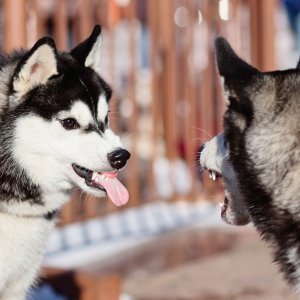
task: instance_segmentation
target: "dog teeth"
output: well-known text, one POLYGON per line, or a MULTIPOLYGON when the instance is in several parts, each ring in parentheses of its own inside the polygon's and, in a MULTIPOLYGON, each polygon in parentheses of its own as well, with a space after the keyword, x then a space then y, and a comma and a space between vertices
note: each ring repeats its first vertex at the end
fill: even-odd
POLYGON ((212 172, 212 180, 215 181, 216 179, 216 172, 212 172))
POLYGON ((210 170, 208 171, 209 177, 209 178, 213 180, 214 181, 216 181, 217 176, 215 171, 210 170))
POLYGON ((96 178, 98 174, 95 172, 93 172, 92 176, 92 180, 96 180, 94 179, 96 178))

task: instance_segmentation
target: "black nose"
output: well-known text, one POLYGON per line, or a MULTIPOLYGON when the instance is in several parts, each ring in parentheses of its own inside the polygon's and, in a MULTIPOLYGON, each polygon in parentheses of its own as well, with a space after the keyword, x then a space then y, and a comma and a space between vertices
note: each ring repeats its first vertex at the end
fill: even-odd
POLYGON ((123 149, 117 149, 119 150, 112 151, 112 152, 108 154, 108 159, 111 166, 116 169, 120 169, 125 166, 125 165, 127 161, 130 157, 131 155, 127 150, 123 149))
POLYGON ((200 155, 203 150, 205 146, 205 144, 202 144, 199 149, 199 150, 200 155))

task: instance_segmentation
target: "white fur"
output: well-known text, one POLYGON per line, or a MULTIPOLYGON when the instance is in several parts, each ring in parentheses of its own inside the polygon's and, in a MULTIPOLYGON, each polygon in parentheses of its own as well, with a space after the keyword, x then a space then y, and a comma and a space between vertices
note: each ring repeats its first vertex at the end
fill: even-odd
POLYGON ((103 36, 99 35, 90 52, 86 59, 85 64, 86 67, 89 67, 99 74, 100 74, 101 62, 100 58, 101 56, 102 37, 103 36))
MULTIPOLYGON (((299 251, 298 247, 292 247, 292 248, 288 250, 287 256, 288 262, 295 266, 295 272, 294 276, 298 279, 297 282, 299 282, 300 276, 300 270, 299 255, 299 251)), ((300 287, 299 283, 295 285, 294 288, 297 294, 300 294, 300 287)))
POLYGON ((101 95, 99 98, 98 105, 98 109, 97 107, 98 113, 98 120, 104 122, 105 118, 106 117, 108 113, 108 109, 109 109, 107 101, 104 95, 101 95))
POLYGON ((0 264, 1 268, 0 279, 0 300, 21 300, 25 299, 25 292, 28 287, 34 280, 39 269, 46 245, 48 233, 52 229, 54 222, 49 222, 42 218, 36 218, 16 217, 15 215, 5 214, 0 214, 0 234, 1 238, 0 249, 0 264))

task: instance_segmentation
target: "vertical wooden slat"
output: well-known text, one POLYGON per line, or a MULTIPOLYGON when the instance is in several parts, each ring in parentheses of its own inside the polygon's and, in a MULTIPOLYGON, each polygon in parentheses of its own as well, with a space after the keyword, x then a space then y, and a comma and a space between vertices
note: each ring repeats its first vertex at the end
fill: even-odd
POLYGON ((189 57, 187 59, 187 63, 189 67, 189 88, 187 92, 190 103, 190 114, 191 112, 190 121, 190 139, 189 143, 190 145, 188 162, 190 170, 190 173, 192 177, 191 192, 192 199, 197 200, 196 194, 197 190, 196 189, 197 181, 195 168, 197 167, 196 162, 196 154, 198 150, 200 145, 196 145, 197 129, 197 125, 196 121, 197 115, 197 104, 196 85, 196 81, 199 78, 195 78, 195 70, 193 70, 193 65, 191 62, 191 54, 195 52, 195 45, 194 40, 196 28, 195 29, 195 24, 199 25, 198 24, 198 13, 195 14, 195 6, 192 5, 192 3, 188 2, 188 6, 191 17, 191 23, 189 27, 189 31, 190 49, 189 57))
POLYGON ((161 53, 162 51, 162 66, 163 68, 161 76, 160 87, 161 92, 160 96, 160 100, 162 103, 163 111, 162 115, 163 133, 164 133, 163 137, 166 147, 166 154, 170 168, 169 179, 173 189, 173 193, 171 196, 171 200, 175 200, 177 196, 176 193, 176 182, 175 178, 176 174, 175 165, 175 161, 178 157, 179 148, 178 150, 178 143, 179 129, 182 129, 181 125, 177 123, 176 109, 178 94, 179 82, 177 81, 178 71, 176 40, 176 27, 174 23, 174 15, 176 2, 172 0, 166 0, 164 1, 159 1, 160 32, 162 44, 161 53))
POLYGON ((33 11, 36 23, 35 34, 34 33, 32 37, 28 36, 27 41, 28 46, 32 46, 38 38, 40 38, 46 35, 47 34, 46 30, 45 13, 44 11, 41 11, 41 3, 37 0, 32 0, 28 3, 31 3, 31 8, 33 11), (34 40, 29 40, 30 38, 34 40))
MULTIPOLYGON (((213 82, 213 68, 215 68, 213 50, 210 45, 207 47, 208 51, 208 56, 209 62, 206 69, 202 72, 201 76, 200 91, 200 95, 201 99, 199 109, 200 107, 200 125, 201 131, 199 135, 201 141, 205 141, 210 139, 214 133, 214 123, 215 119, 214 110, 213 91, 215 82, 213 82)), ((215 20, 214 13, 214 9, 217 7, 209 0, 205 0, 203 7, 203 12, 205 19, 207 23, 208 36, 211 37, 212 35, 212 28, 214 25, 215 20)), ((211 195, 215 189, 215 185, 207 176, 203 176, 203 185, 206 196, 211 195)))
POLYGON ((191 176, 190 188, 187 199, 190 200, 195 199, 195 175, 194 177, 195 169, 195 154, 194 150, 195 128, 195 99, 193 96, 193 90, 194 82, 192 77, 190 67, 191 63, 191 56, 193 48, 193 31, 194 23, 192 3, 186 0, 182 2, 187 9, 189 16, 189 23, 187 27, 181 31, 182 39, 184 40, 183 57, 183 68, 182 72, 183 78, 182 82, 184 86, 184 105, 185 109, 184 114, 184 137, 183 142, 184 140, 185 159, 187 163, 188 169, 191 176))
POLYGON ((275 20, 275 12, 277 1, 275 0, 266 0, 262 1, 258 0, 248 0, 250 12, 251 43, 252 52, 251 55, 253 64, 263 71, 268 71, 274 69, 275 65, 275 50, 274 44, 275 28, 274 24, 275 20))
MULTIPOLYGON (((106 41, 108 44, 109 50, 109 69, 110 81, 113 86, 114 81, 115 83, 116 81, 115 66, 115 59, 114 55, 115 41, 114 30, 112 27, 109 31, 108 38, 106 41)), ((110 126, 114 132, 118 133, 118 125, 119 127, 118 120, 119 113, 118 109, 118 105, 117 101, 116 92, 113 92, 109 105, 110 109, 110 126)))
POLYGON ((176 107, 177 93, 176 95, 177 77, 176 79, 177 73, 176 51, 175 42, 175 29, 173 15, 174 17, 174 8, 175 2, 172 0, 159 1, 160 7, 160 26, 163 43, 163 48, 164 70, 163 74, 164 80, 161 84, 164 84, 164 102, 164 125, 167 154, 168 158, 172 161, 178 156, 178 148, 176 136, 177 132, 176 107))
POLYGON ((120 276, 116 275, 98 275, 100 274, 92 275, 78 272, 76 275, 76 281, 80 287, 81 291, 80 300, 116 300, 120 299, 121 289, 121 280, 120 276))
POLYGON ((89 36, 93 28, 94 24, 93 15, 94 15, 93 6, 93 1, 91 0, 78 0, 78 17, 79 19, 78 26, 79 40, 83 40, 89 36))
POLYGON ((136 205, 139 203, 139 183, 138 168, 137 164, 138 160, 136 133, 137 133, 137 122, 138 118, 137 113, 136 90, 136 83, 137 85, 136 76, 137 69, 136 60, 137 55, 136 50, 136 38, 137 30, 135 21, 136 9, 136 0, 131 0, 127 11, 130 22, 130 27, 129 38, 130 40, 129 45, 130 59, 131 61, 129 77, 129 98, 131 102, 132 108, 132 113, 130 117, 129 124, 129 129, 132 135, 131 136, 130 149, 132 156, 128 165, 128 184, 130 196, 130 201, 129 206, 136 205))
POLYGON ((54 26, 54 36, 56 45, 59 50, 65 50, 63 51, 69 50, 68 48, 68 44, 67 40, 68 36, 68 18, 67 13, 66 0, 56 0, 55 5, 54 26))
POLYGON ((3 35, 4 33, 3 48, 5 52, 10 51, 15 48, 26 48, 26 20, 27 16, 26 11, 26 0, 3 0, 4 24, 4 30, 3 35))
POLYGON ((158 20, 157 16, 158 8, 158 0, 148 1, 148 10, 149 28, 151 39, 150 59, 151 67, 151 132, 151 140, 150 144, 151 150, 151 157, 149 162, 148 181, 148 193, 150 201, 156 199, 157 195, 155 188, 154 173, 153 174, 155 159, 157 156, 157 144, 159 141, 159 109, 160 105, 159 96, 159 77, 157 65, 159 49, 160 49, 159 40, 158 20))

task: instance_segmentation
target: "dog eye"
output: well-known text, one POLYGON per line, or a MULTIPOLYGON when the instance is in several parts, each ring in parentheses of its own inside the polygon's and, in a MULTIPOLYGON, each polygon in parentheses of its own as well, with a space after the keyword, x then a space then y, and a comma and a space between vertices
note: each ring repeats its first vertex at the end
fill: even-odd
POLYGON ((68 130, 77 129, 80 127, 77 121, 73 118, 68 118, 66 119, 60 120, 61 123, 64 128, 68 130))

